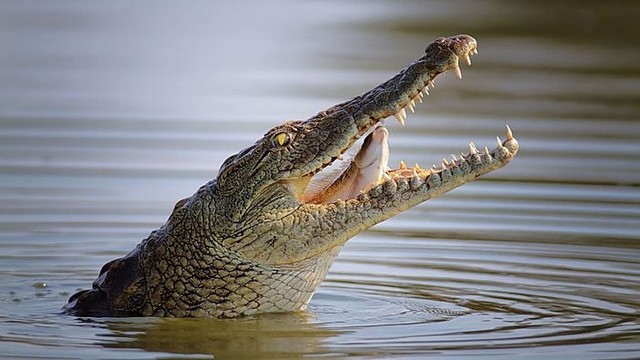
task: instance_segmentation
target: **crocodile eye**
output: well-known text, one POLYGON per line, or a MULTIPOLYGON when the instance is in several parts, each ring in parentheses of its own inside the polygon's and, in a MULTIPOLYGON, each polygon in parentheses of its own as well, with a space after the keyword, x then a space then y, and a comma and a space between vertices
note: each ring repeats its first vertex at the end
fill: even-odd
POLYGON ((280 147, 285 146, 289 144, 291 140, 291 136, 287 133, 286 132, 282 132, 277 134, 272 138, 272 145, 275 146, 280 147))

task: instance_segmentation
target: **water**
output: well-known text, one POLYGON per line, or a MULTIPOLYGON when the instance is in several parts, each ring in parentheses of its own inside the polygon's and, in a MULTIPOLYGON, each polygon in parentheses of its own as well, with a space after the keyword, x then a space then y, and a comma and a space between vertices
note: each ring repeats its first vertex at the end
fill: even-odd
POLYGON ((446 357, 628 359, 640 357, 640 53, 637 41, 639 8, 634 2, 442 1, 416 2, 269 2, 250 6, 211 3, 145 2, 115 6, 103 2, 0 2, 0 355, 5 358, 234 358, 403 358, 446 357), (490 176, 414 208, 350 240, 305 312, 225 320, 136 318, 80 319, 57 314, 72 292, 90 285, 102 264, 129 251, 152 230, 164 222, 175 201, 187 196, 215 175, 219 165, 229 155, 250 144, 272 126, 287 119, 304 118, 386 80, 419 55, 435 36, 468 33, 479 39, 479 53, 461 81, 449 74, 439 79, 435 91, 402 128, 390 123, 391 162, 428 165, 464 150, 468 141, 491 146, 509 123, 520 140, 521 150, 514 163, 490 176))

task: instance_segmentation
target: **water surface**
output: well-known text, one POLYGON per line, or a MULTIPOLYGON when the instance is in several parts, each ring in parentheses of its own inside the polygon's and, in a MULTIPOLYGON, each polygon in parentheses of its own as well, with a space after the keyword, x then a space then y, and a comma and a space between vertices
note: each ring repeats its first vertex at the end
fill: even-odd
POLYGON ((444 1, 384 2, 270 2, 253 6, 143 1, 117 6, 106 3, 21 1, 0 3, 0 356, 7 358, 248 358, 406 358, 445 357, 628 359, 640 357, 640 53, 636 37, 640 10, 633 2, 444 1), (57 313, 72 292, 90 285, 103 263, 125 254, 165 220, 175 203, 215 176, 224 158, 255 142, 269 127, 289 119, 304 119, 333 104, 352 97, 384 81, 421 54, 428 42, 439 36, 468 32, 479 40, 479 53, 472 67, 463 66, 463 81, 447 73, 403 128, 389 121, 391 161, 429 165, 466 149, 467 142, 491 146, 509 123, 520 140, 521 150, 512 164, 496 173, 408 211, 356 237, 347 244, 305 312, 231 319, 73 318, 57 313))

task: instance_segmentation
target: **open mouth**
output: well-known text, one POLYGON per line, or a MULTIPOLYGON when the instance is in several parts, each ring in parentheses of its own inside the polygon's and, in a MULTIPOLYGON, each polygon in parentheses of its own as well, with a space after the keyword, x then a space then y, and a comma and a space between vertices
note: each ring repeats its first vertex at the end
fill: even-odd
MULTIPOLYGON (((300 199, 302 203, 333 203, 337 201, 353 199, 377 186, 387 181, 400 178, 411 179, 412 177, 429 176, 433 173, 444 169, 450 165, 455 166, 457 158, 443 161, 441 168, 435 166, 431 169, 422 169, 417 164, 409 169, 402 161, 399 168, 391 170, 388 166, 389 155, 388 138, 388 132, 382 124, 387 116, 378 118, 374 116, 364 132, 368 134, 357 153, 349 160, 343 160, 342 155, 333 159, 331 163, 341 163, 337 166, 328 165, 331 170, 326 167, 314 175, 306 187, 300 199)), ((424 96, 429 94, 429 89, 434 87, 434 78, 439 74, 436 73, 417 89, 400 102, 394 104, 399 110, 393 114, 397 121, 404 126, 407 115, 406 107, 412 112, 415 112, 416 100, 421 103, 424 96)), ((450 67, 458 78, 463 78, 459 65, 459 58, 464 59, 467 64, 471 65, 471 54, 477 54, 477 46, 474 41, 462 54, 455 57, 454 63, 450 67)), ((467 157, 474 151, 471 146, 467 157)), ((353 143, 342 152, 349 150, 353 145, 353 143)), ((466 157, 463 153, 462 158, 466 157)))
POLYGON ((335 136, 340 147, 329 145, 324 153, 324 163, 306 176, 299 178, 296 186, 299 202, 305 204, 328 204, 355 199, 365 200, 367 196, 377 196, 381 191, 390 194, 397 190, 423 192, 425 198, 441 194, 507 164, 515 155, 519 147, 508 125, 504 142, 498 138, 496 147, 491 151, 486 147, 480 152, 473 143, 469 144, 468 151, 429 168, 422 168, 417 165, 408 168, 402 161, 397 169, 388 168, 389 153, 387 129, 383 126, 384 119, 393 116, 403 126, 407 117, 407 108, 413 113, 417 102, 421 102, 433 87, 435 76, 450 70, 459 78, 463 76, 459 66, 460 58, 471 66, 471 55, 477 54, 477 42, 467 34, 447 38, 439 38, 427 47, 425 56, 414 62, 393 78, 361 96, 333 107, 320 114, 321 118, 308 121, 336 121, 323 128, 336 127, 335 136), (359 150, 351 158, 344 154, 364 135, 364 140, 359 150), (356 126, 357 130, 341 125, 346 123, 356 126), (341 137, 346 133, 352 134, 347 140, 341 137), (341 118, 335 114, 343 114, 341 118))
POLYGON ((388 166, 389 153, 388 140, 388 131, 384 126, 380 125, 374 128, 366 137, 357 153, 347 161, 343 160, 331 170, 325 169, 313 177, 307 186, 301 200, 305 203, 331 203, 341 200, 346 200, 354 198, 380 184, 390 176, 386 172, 390 170, 388 166))

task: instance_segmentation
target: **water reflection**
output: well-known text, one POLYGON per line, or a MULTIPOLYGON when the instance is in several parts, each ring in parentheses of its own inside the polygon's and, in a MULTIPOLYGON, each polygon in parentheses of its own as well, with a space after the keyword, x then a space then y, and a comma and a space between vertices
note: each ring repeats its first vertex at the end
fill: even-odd
POLYGON ((182 354, 212 354, 218 359, 269 357, 276 358, 298 358, 305 354, 323 354, 328 352, 322 345, 342 332, 337 330, 319 328, 310 322, 312 315, 308 313, 294 313, 281 315, 266 315, 248 318, 228 320, 202 319, 149 319, 141 321, 136 319, 120 321, 108 321, 104 324, 110 329, 109 336, 102 339, 101 345, 110 348, 128 348, 143 349, 147 351, 182 354))

